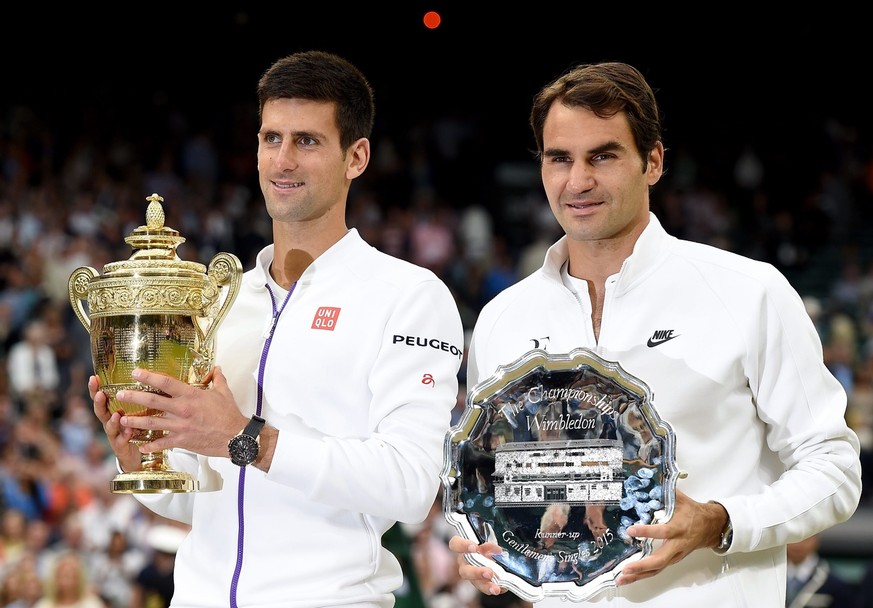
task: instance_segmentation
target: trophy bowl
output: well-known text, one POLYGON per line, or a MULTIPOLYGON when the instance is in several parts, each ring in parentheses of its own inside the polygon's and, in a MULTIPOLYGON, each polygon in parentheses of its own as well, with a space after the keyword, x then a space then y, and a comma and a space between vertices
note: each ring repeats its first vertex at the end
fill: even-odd
MULTIPOLYGON (((239 292, 242 279, 242 267, 238 257, 228 253, 216 253, 207 269, 203 264, 181 260, 176 253, 177 246, 186 240, 175 230, 164 226, 163 198, 154 193, 147 198, 146 224, 134 230, 125 240, 135 251, 129 259, 105 264, 103 276, 93 267, 83 266, 73 271, 69 279, 69 295, 73 311, 89 333, 93 364, 110 411, 130 416, 160 416, 161 412, 117 400, 117 393, 122 390, 159 391, 132 379, 132 371, 138 367, 164 374, 200 388, 208 386, 214 363, 215 333, 239 292)), ((141 455, 141 470, 120 473, 109 483, 112 493, 152 493, 191 492, 199 489, 197 480, 187 473, 170 469, 165 450, 141 455)), ((165 431, 140 429, 135 431, 130 443, 141 445, 159 438, 165 431)))

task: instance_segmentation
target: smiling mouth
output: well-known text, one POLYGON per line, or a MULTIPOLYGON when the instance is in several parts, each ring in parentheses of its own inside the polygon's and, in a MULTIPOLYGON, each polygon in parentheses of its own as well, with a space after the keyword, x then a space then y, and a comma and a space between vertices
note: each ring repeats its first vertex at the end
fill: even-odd
POLYGON ((604 204, 600 201, 595 202, 576 202, 568 203, 567 206, 574 209, 586 209, 604 204))

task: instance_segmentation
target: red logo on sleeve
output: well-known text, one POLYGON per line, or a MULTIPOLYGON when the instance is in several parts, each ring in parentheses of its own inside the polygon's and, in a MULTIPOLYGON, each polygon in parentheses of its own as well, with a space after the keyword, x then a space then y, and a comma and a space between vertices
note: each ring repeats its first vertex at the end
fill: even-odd
POLYGON ((336 326, 341 309, 337 307, 319 307, 316 312, 311 327, 312 329, 316 329, 334 331, 336 326))

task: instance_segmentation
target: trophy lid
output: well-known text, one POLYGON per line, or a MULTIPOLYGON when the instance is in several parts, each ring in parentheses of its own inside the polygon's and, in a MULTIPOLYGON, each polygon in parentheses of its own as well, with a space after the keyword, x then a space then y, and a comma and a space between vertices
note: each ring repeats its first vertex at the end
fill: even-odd
POLYGON ((129 244, 136 250, 130 259, 155 258, 173 258, 176 254, 175 249, 186 240, 178 231, 164 225, 165 219, 165 214, 161 203, 165 200, 160 195, 154 193, 145 200, 150 201, 146 212, 146 224, 135 229, 124 241, 129 244))
POLYGON ((175 249, 186 240, 177 230, 164 225, 165 214, 161 203, 165 200, 159 194, 155 193, 145 199, 150 201, 146 211, 146 224, 134 229, 124 240, 135 249, 129 260, 112 262, 104 265, 104 273, 117 275, 132 272, 140 275, 143 271, 163 274, 171 269, 173 273, 189 274, 187 273, 202 274, 207 270, 202 263, 181 261, 175 249))
MULTIPOLYGON (((125 241, 135 249, 129 259, 106 263, 103 276, 90 266, 79 267, 72 273, 68 282, 70 299, 77 317, 89 331, 92 319, 117 316, 168 315, 181 315, 210 320, 209 326, 214 327, 226 313, 241 285, 242 267, 237 257, 228 253, 215 253, 208 267, 198 262, 181 260, 176 253, 177 246, 186 241, 177 231, 164 225, 165 217, 162 205, 163 198, 156 193, 147 198, 146 224, 134 229, 125 241), (82 303, 86 300, 88 304, 87 311, 82 303)), ((212 337, 204 329, 204 340, 212 337)))

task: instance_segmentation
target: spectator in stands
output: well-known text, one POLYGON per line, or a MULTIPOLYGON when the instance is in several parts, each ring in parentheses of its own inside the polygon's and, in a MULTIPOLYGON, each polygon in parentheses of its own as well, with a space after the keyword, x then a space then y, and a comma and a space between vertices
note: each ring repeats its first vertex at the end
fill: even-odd
POLYGON ((83 556, 77 552, 71 551, 57 556, 56 560, 53 564, 51 575, 46 582, 45 593, 42 598, 34 604, 34 608, 106 608, 105 604, 95 592, 90 579, 83 556))
POLYGON ((819 555, 820 539, 818 535, 812 535, 806 539, 787 545, 788 564, 787 569, 787 585, 786 608, 850 607, 854 595, 852 586, 832 571, 828 562, 819 555))
POLYGON ((0 605, 4 608, 32 608, 43 595, 44 591, 42 579, 36 566, 34 556, 26 555, 12 565, 0 575, 0 605))
POLYGON ((135 576, 133 582, 129 608, 167 608, 170 604, 174 591, 174 581, 173 577, 176 553, 187 533, 186 528, 173 524, 159 524, 151 528, 147 534, 147 542, 151 553, 149 561, 135 576))
POLYGON ((47 327, 43 321, 37 318, 27 323, 24 329, 23 339, 12 345, 8 355, 7 365, 11 394, 18 404, 19 410, 23 411, 29 401, 37 401, 51 405, 57 400, 57 393, 60 379, 55 351, 49 344, 47 327))

